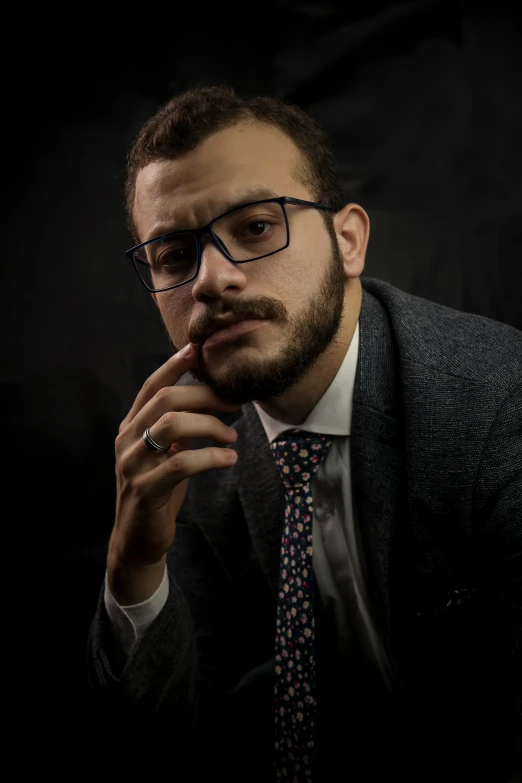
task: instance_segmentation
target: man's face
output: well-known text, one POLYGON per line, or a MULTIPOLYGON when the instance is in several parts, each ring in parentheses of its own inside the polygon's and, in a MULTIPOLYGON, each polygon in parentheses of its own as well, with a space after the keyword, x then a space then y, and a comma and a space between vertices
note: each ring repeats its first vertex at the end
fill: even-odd
MULTIPOLYGON (((287 248, 268 257, 241 264, 231 263, 205 236, 199 273, 195 280, 179 288, 153 295, 174 350, 178 350, 191 340, 197 347, 199 357, 190 372, 196 379, 207 384, 224 401, 238 404, 278 397, 302 380, 317 361, 331 346, 341 327, 347 281, 338 244, 326 229, 321 212, 312 208, 287 205, 291 241, 287 248), (214 318, 231 314, 240 317, 252 314, 267 321, 255 330, 208 348, 204 342, 214 318)), ((152 162, 137 174, 134 219, 141 242, 172 230, 197 228, 224 212, 248 190, 267 188, 279 195, 314 200, 307 188, 296 180, 293 171, 300 154, 291 140, 272 126, 245 123, 217 133, 179 160, 152 162)))

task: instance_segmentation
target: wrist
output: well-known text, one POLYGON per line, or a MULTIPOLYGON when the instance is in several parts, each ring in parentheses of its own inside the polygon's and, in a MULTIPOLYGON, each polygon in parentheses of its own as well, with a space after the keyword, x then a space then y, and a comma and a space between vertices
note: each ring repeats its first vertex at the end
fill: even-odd
POLYGON ((166 554, 158 563, 150 564, 129 564, 117 558, 109 556, 107 562, 107 584, 112 595, 120 606, 130 606, 141 603, 152 597, 163 581, 166 564, 166 554))

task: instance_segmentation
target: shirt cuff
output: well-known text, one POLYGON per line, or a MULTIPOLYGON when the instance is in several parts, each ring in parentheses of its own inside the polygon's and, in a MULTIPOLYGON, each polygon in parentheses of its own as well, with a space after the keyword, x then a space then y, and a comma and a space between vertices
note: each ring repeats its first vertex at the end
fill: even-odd
POLYGON ((116 635, 126 651, 130 653, 132 649, 141 639, 146 631, 162 610, 167 600, 169 591, 169 581, 166 565, 162 582, 154 594, 146 601, 133 605, 121 607, 111 593, 108 584, 106 570, 105 579, 104 601, 106 610, 116 635))

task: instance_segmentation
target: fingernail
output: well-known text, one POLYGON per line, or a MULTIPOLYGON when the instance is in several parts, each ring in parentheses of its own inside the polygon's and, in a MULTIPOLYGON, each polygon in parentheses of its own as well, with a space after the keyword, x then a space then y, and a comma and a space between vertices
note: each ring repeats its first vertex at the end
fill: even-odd
POLYGON ((188 358, 191 352, 192 348, 192 344, 190 343, 178 352, 178 356, 182 358, 188 358))

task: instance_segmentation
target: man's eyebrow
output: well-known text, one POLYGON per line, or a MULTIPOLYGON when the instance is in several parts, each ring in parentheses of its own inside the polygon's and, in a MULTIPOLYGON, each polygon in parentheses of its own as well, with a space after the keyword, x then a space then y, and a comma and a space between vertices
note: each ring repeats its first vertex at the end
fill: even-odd
MULTIPOLYGON (((279 194, 269 188, 263 187, 259 187, 241 191, 222 203, 220 210, 212 219, 235 208, 243 206, 251 202, 266 199, 279 197, 279 194)), ((173 221, 169 223, 156 224, 143 242, 146 242, 158 237, 175 231, 194 230, 186 227, 175 226, 173 221)))

